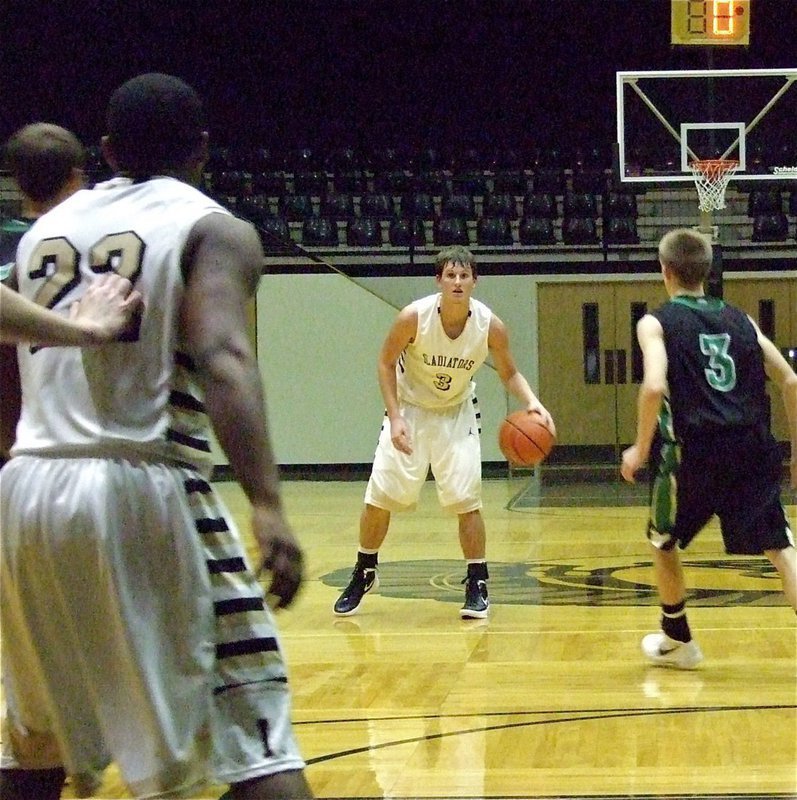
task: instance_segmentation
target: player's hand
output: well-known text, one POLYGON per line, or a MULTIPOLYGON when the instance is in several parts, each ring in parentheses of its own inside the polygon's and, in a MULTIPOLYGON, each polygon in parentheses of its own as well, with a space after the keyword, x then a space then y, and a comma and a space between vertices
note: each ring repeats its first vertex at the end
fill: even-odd
POLYGON ((411 438, 408 427, 404 418, 400 416, 390 422, 391 428, 391 440, 395 448, 406 455, 411 455, 413 451, 411 438))
POLYGON ((94 336, 100 341, 106 342, 115 340, 133 325, 135 316, 143 310, 143 298, 140 292, 133 289, 131 282, 115 273, 102 273, 90 283, 80 300, 72 304, 69 314, 70 318, 80 323, 93 332, 94 336))
POLYGON ((527 411, 531 412, 535 412, 542 416, 545 424, 556 438, 556 427, 553 418, 546 408, 537 400, 528 406, 527 411))
POLYGON ((280 512, 268 507, 254 507, 252 515, 253 532, 260 548, 262 559, 258 577, 265 576, 267 581, 266 591, 269 605, 278 608, 287 608, 294 600, 302 584, 304 576, 304 561, 302 551, 290 527, 280 512))
POLYGON ((635 473, 644 466, 647 459, 636 445, 633 445, 624 451, 622 455, 621 472, 622 477, 629 483, 635 483, 635 473))

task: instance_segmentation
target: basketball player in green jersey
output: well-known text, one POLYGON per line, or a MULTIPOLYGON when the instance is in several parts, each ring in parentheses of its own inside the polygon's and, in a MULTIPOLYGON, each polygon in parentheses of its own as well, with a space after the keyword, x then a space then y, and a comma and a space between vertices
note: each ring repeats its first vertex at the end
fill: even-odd
POLYGON ((704 656, 692 637, 686 614, 686 587, 678 551, 686 547, 715 514, 719 518, 724 545, 729 554, 766 555, 778 572, 788 601, 797 612, 797 552, 780 498, 782 463, 778 445, 770 431, 769 399, 764 384, 768 376, 781 393, 787 415, 791 445, 790 485, 797 490, 797 376, 777 348, 744 312, 706 294, 703 289, 712 261, 712 247, 707 237, 689 228, 667 232, 659 244, 659 261, 670 302, 639 320, 637 333, 644 360, 644 372, 639 399, 636 442, 622 454, 621 473, 628 482, 650 457, 653 476, 651 515, 647 526, 662 609, 661 631, 642 638, 643 653, 655 664, 687 669, 697 666, 704 656))

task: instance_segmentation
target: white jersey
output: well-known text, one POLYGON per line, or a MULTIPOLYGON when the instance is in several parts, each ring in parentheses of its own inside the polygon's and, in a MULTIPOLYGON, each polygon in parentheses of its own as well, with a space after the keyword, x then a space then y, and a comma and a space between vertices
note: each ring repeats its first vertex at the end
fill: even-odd
POLYGON ((452 408, 474 395, 473 375, 484 362, 488 354, 488 336, 492 313, 486 305, 471 298, 468 318, 461 334, 455 339, 451 339, 444 330, 440 317, 441 294, 434 294, 411 303, 417 312, 418 323, 413 342, 405 348, 398 361, 396 369, 399 400, 428 409, 452 408))
POLYGON ((181 261, 185 242, 194 224, 209 213, 230 213, 199 191, 178 179, 158 177, 139 184, 120 177, 75 194, 38 220, 19 243, 18 260, 19 292, 42 305, 62 311, 81 296, 93 274, 111 270, 129 278, 144 295, 146 304, 137 340, 89 348, 40 348, 22 345, 18 349, 24 403, 12 454, 93 457, 126 457, 188 464, 205 472, 212 466, 208 417, 179 334, 179 311, 184 291, 181 261))

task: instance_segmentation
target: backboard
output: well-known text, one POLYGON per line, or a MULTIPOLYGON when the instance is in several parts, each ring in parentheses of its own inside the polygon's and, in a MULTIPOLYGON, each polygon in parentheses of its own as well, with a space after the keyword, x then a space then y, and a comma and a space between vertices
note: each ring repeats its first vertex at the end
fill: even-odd
POLYGON ((616 73, 617 111, 617 167, 621 182, 633 183, 692 182, 690 162, 699 159, 726 158, 741 162, 734 180, 755 181, 797 181, 797 137, 794 130, 797 117, 797 70, 789 69, 648 71, 616 73))

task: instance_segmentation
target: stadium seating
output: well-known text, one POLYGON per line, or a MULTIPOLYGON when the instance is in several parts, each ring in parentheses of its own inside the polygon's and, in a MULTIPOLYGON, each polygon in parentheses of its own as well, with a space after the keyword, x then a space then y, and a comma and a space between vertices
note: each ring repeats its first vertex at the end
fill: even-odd
POLYGON ((323 217, 313 217, 305 219, 302 225, 302 243, 306 246, 330 247, 339 245, 339 239, 337 223, 333 220, 323 217))
POLYGON ((408 247, 413 246, 422 247, 426 245, 426 229, 423 220, 419 218, 412 220, 405 218, 396 218, 390 222, 388 233, 389 243, 395 247, 408 247))
POLYGON ((478 219, 476 227, 476 241, 478 245, 507 247, 514 244, 513 234, 510 221, 507 217, 489 217, 483 216, 478 219))
POLYGON ((782 212, 776 212, 757 214, 753 219, 752 241, 757 242, 782 242, 787 240, 788 236, 788 220, 786 214, 782 212))
POLYGON ((434 221, 433 232, 433 241, 436 246, 443 247, 453 245, 459 245, 470 246, 470 237, 467 222, 463 217, 442 217, 434 221))
POLYGON ((554 245, 557 241, 553 221, 550 217, 544 216, 524 216, 520 221, 518 230, 519 240, 522 245, 554 245))
POLYGON ((368 217, 362 217, 348 220, 346 227, 346 241, 349 246, 364 247, 373 247, 382 245, 382 231, 381 224, 378 220, 368 217))

